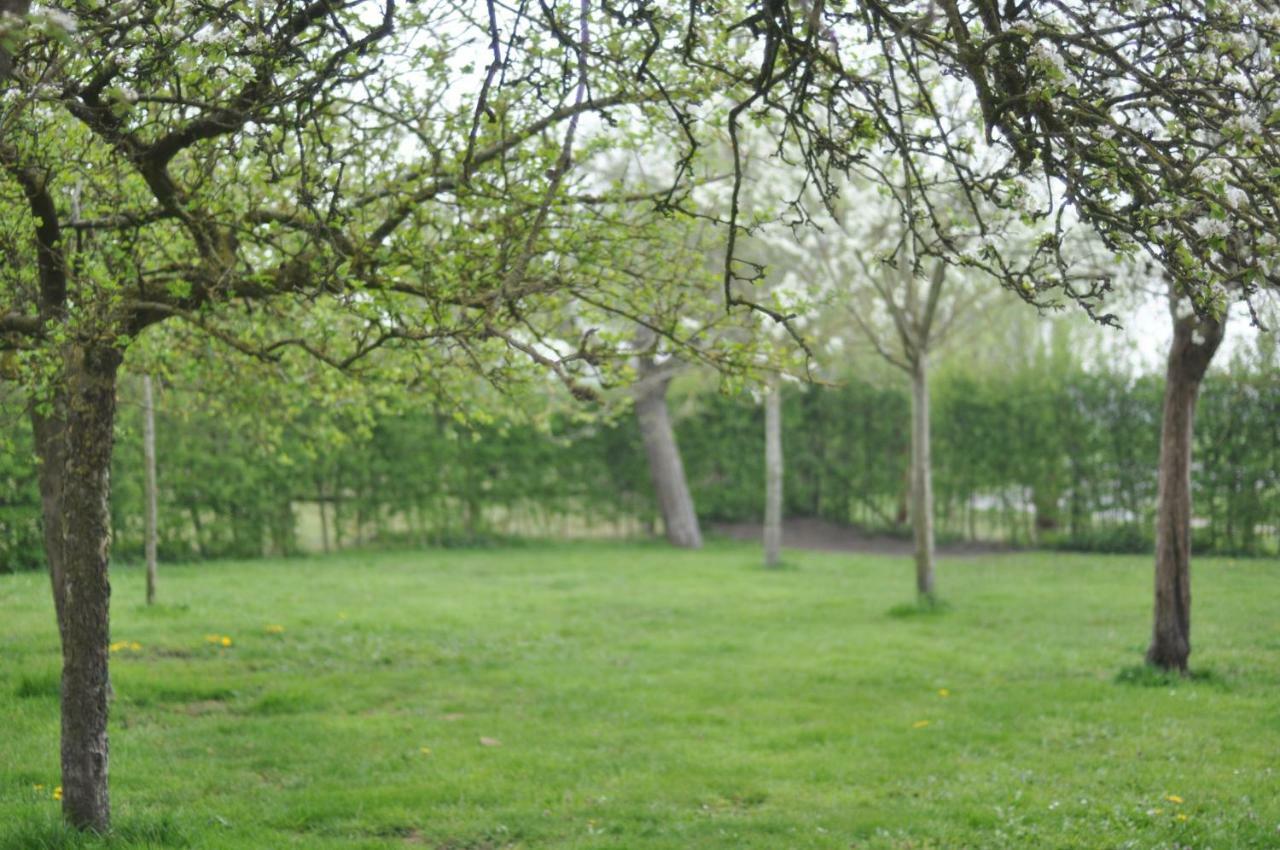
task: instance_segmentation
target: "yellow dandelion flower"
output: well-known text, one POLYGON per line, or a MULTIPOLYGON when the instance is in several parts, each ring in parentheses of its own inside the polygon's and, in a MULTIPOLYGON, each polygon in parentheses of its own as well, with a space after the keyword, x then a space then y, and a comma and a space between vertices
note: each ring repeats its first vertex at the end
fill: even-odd
POLYGON ((57 801, 63 800, 63 793, 62 786, 58 785, 53 791, 52 794, 52 798, 57 801))
POLYGON ((233 643, 232 639, 228 636, 222 636, 219 642, 221 646, 226 647, 230 647, 233 643))
POLYGON ((427 747, 421 747, 420 752, 425 756, 431 756, 432 752, 431 748, 427 747))
POLYGON ((274 624, 266 626, 265 631, 269 634, 281 634, 286 630, 282 625, 274 624))
POLYGON ((1180 804, 1184 803, 1184 799, 1180 796, 1176 795, 1167 795, 1165 799, 1170 802, 1176 804, 1180 804))
POLYGON ((938 696, 945 698, 950 696, 951 692, 946 688, 942 688, 938 690, 938 696))
POLYGON ((920 720, 912 724, 912 729, 920 729, 926 727, 931 723, 927 720, 920 720))
POLYGON ((142 646, 139 642, 134 641, 129 643, 129 649, 133 651, 137 651, 141 650, 142 646))
POLYGON ((1185 822, 1189 819, 1187 814, 1180 813, 1175 815, 1175 819, 1180 822, 1185 822))

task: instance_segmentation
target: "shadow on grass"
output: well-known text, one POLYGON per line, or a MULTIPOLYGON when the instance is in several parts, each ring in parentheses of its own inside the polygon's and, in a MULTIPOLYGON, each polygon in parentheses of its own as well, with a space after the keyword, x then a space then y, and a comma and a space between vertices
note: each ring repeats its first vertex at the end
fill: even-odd
POLYGON ((951 604, 941 599, 925 597, 919 598, 912 602, 896 605, 889 609, 888 616, 898 619, 906 619, 920 617, 931 617, 943 615, 951 610, 951 604))
POLYGON ((164 848, 187 848, 193 846, 185 832, 168 816, 138 816, 121 818, 108 834, 79 831, 68 825, 55 810, 36 814, 0 826, 0 850, 143 850, 160 850, 164 848))
POLYGON ((51 671, 43 673, 31 674, 22 674, 19 679, 14 691, 15 696, 20 699, 57 699, 60 695, 60 673, 51 671))
POLYGON ((1203 685, 1220 689, 1226 689, 1228 685, 1225 679, 1217 674, 1211 669, 1196 670, 1184 674, 1176 671, 1169 671, 1147 664, 1137 664, 1120 669, 1113 680, 1117 684, 1140 687, 1168 687, 1192 684, 1203 685))
POLYGON ((180 619, 190 613, 190 605, 186 603, 167 603, 159 602, 149 605, 144 603, 134 606, 134 611, 138 614, 154 619, 180 619))

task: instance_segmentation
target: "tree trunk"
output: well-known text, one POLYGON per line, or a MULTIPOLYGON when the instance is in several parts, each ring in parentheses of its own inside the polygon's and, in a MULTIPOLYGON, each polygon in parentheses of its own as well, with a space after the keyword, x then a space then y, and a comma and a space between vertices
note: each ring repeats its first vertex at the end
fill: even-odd
POLYGON ((1191 466, 1194 411, 1201 381, 1213 356, 1223 339, 1225 324, 1217 320, 1188 316, 1176 320, 1167 365, 1163 410, 1158 478, 1153 637, 1146 654, 1146 663, 1168 670, 1186 671, 1190 648, 1190 618, 1191 466))
POLYGON ((637 390, 636 411, 649 465, 653 485, 669 542, 677 547, 697 549, 701 547, 702 539, 692 499, 688 487, 681 457, 670 419, 667 401, 667 391, 670 381, 670 377, 643 377, 637 390))
POLYGON ((912 488, 912 522, 915 551, 917 593, 922 600, 933 601, 935 592, 933 510, 930 434, 930 423, 927 355, 921 352, 915 361, 912 373, 912 488))
POLYGON ((1062 497, 1055 481, 1051 481, 1034 488, 1032 492, 1032 502, 1034 509, 1034 527, 1037 532, 1053 531, 1058 530, 1061 526, 1059 502, 1062 497))
POLYGON ((322 551, 327 554, 331 551, 328 521, 327 504, 326 499, 321 491, 317 502, 318 506, 322 540, 322 551))
POLYGON ((783 458, 781 412, 781 387, 780 382, 776 376, 770 381, 764 400, 765 436, 765 463, 766 481, 763 538, 765 566, 771 568, 780 565, 780 551, 782 540, 783 488, 783 458))
POLYGON ((32 416, 36 449, 41 462, 40 477, 47 552, 62 645, 63 667, 61 682, 61 760, 64 816, 76 828, 104 831, 109 827, 107 714, 108 708, 109 581, 108 564, 110 542, 109 477, 112 450, 116 378, 122 355, 110 347, 71 345, 64 352, 61 375, 50 399, 33 405, 32 416))
POLYGON ((156 596, 157 568, 157 547, 158 519, 154 403, 153 404, 152 383, 150 375, 144 375, 142 383, 143 389, 143 420, 144 429, 143 440, 145 475, 145 548, 146 570, 146 601, 148 605, 154 604, 156 596))

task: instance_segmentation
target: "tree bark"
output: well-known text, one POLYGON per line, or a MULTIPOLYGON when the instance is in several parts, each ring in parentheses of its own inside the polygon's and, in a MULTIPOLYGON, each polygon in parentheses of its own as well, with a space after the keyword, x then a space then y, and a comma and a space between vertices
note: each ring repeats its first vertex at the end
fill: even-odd
POLYGON ((1174 334, 1167 363, 1159 460, 1155 557, 1154 618, 1152 640, 1146 654, 1146 663, 1167 670, 1186 671, 1191 648, 1190 639, 1191 469, 1194 410, 1201 382, 1225 332, 1225 322, 1193 315, 1174 319, 1174 334))
POLYGON ((642 378, 637 389, 636 410, 655 493, 663 520, 668 541, 677 547, 696 549, 702 547, 702 539, 693 501, 687 484, 682 460, 671 422, 667 402, 667 392, 671 378, 654 375, 651 368, 642 367, 642 378))
POLYGON ((782 540, 783 484, 784 463, 782 441, 781 410, 781 383, 775 376, 770 382, 764 399, 765 439, 765 471, 766 475, 765 504, 763 532, 764 562, 766 567, 772 568, 780 565, 780 552, 782 540))
POLYGON ((931 463, 929 397, 927 354, 920 352, 912 364, 912 488, 912 522, 915 551, 917 594, 923 600, 932 601, 935 593, 933 506, 931 463))
POLYGON ((327 503, 322 491, 317 501, 321 528, 322 542, 322 551, 327 554, 331 551, 327 507, 327 503))
POLYGON ((108 706, 109 583, 108 564, 111 532, 109 506, 109 477, 113 438, 116 380, 121 354, 111 347, 70 344, 64 351, 61 375, 50 399, 33 404, 32 417, 36 449, 41 461, 40 477, 47 553, 62 645, 61 712, 61 760, 64 816, 74 827, 104 832, 109 826, 107 710, 108 706))
MULTIPOLYGON (((12 16, 20 18, 27 15, 31 5, 30 0, 0 0, 0 15, 12 16)), ((0 81, 7 81, 13 73, 13 60, 9 50, 0 47, 0 81)), ((0 85, 0 92, 4 87, 0 85)))
POLYGON ((142 381, 143 393, 143 441, 146 491, 145 496, 145 549, 146 571, 146 601, 148 605, 154 604, 156 596, 157 568, 158 503, 157 490, 154 405, 151 376, 145 374, 142 381))

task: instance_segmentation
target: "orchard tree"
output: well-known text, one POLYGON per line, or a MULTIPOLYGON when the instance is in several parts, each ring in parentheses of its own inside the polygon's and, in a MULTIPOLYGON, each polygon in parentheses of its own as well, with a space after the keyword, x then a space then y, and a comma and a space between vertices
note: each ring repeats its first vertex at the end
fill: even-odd
POLYGON ((762 536, 765 568, 775 568, 781 566, 781 549, 783 541, 784 469, 784 458, 782 432, 782 381, 780 375, 771 375, 766 385, 763 399, 764 415, 764 428, 765 488, 762 536))
POLYGON ((1155 539, 1155 597, 1152 638, 1145 657, 1148 664, 1169 670, 1186 671, 1190 648, 1190 567, 1192 502, 1191 491, 1191 467, 1195 408, 1201 384, 1212 359, 1225 337, 1226 314, 1200 313, 1186 307, 1184 300, 1171 290, 1169 300, 1173 334, 1167 359, 1162 411, 1155 539))
MULTIPOLYGON (((1100 322, 1113 323, 1103 301, 1113 288, 1115 272, 1073 268, 1074 231, 1086 230, 1121 260, 1151 260, 1201 322, 1219 322, 1232 301, 1243 302, 1256 320, 1259 292, 1280 289, 1280 141, 1275 104, 1280 101, 1280 14, 1269 3, 1207 0, 1111 0, 994 2, 990 0, 860 0, 851 4, 747 2, 727 8, 696 1, 685 7, 638 3, 615 15, 637 38, 630 68, 635 76, 669 92, 664 75, 675 67, 695 72, 719 97, 664 100, 679 127, 676 174, 686 173, 699 147, 727 134, 732 152, 732 185, 721 279, 725 306, 758 304, 764 273, 736 250, 751 232, 744 128, 760 125, 776 142, 774 158, 797 167, 804 177, 792 200, 796 221, 805 222, 814 210, 803 198, 816 195, 822 207, 832 203, 850 174, 877 177, 862 168, 877 149, 900 156, 914 211, 905 219, 919 245, 948 264, 984 271, 1028 302, 1043 307, 1075 302, 1100 322), (1004 243, 1003 228, 1017 218, 1028 237, 1004 243), (937 192, 962 201, 962 215, 937 192), (704 119, 721 105, 724 121, 704 119)), ((1190 636, 1156 628, 1150 660, 1170 669, 1184 669, 1190 636)), ((697 216, 706 213, 672 195, 665 206, 697 216)), ((1172 569, 1189 586, 1186 567, 1159 557, 1157 572, 1172 569)), ((1157 621, 1165 620, 1169 595, 1156 594, 1157 621)), ((1186 529, 1182 518, 1170 514, 1164 527, 1186 529)), ((1179 361, 1194 376, 1200 355, 1179 361)), ((1184 408, 1194 397, 1178 393, 1184 408)))
MULTIPOLYGON (((1280 141, 1275 104, 1280 101, 1280 15, 1270 3, 1203 0, 1113 0, 994 2, 990 0, 905 0, 893 3, 752 5, 736 25, 754 40, 757 51, 712 66, 724 80, 750 80, 751 88, 730 112, 730 133, 762 113, 780 116, 786 132, 778 153, 793 156, 826 200, 838 195, 841 175, 858 170, 869 147, 880 145, 903 156, 920 212, 908 221, 943 260, 984 270, 1028 301, 1042 306, 1075 301, 1101 322, 1115 321, 1102 307, 1116 273, 1072 268, 1072 230, 1086 228, 1121 260, 1153 261, 1184 308, 1170 353, 1162 468, 1157 551, 1156 625, 1147 659, 1164 669, 1184 670, 1189 652, 1189 508, 1186 475, 1194 388, 1211 356, 1229 303, 1242 302, 1256 321, 1259 293, 1280 288, 1280 141), (1011 213, 1022 215, 1036 250, 1004 245, 987 224, 1011 213), (935 204, 930 188, 944 172, 949 178, 945 196, 964 198, 967 215, 957 218, 950 204, 935 204), (949 108, 958 89, 976 105, 972 113, 957 115, 949 108)), ((747 291, 752 275, 735 264, 731 249, 724 265, 724 285, 731 293, 747 291)), ((691 24, 685 48, 710 40, 711 23, 691 24)), ((734 204, 730 242, 738 232, 739 205, 734 204)))
MULTIPOLYGON (((831 303, 843 321, 829 332, 848 344, 846 350, 858 352, 867 350, 907 376, 911 388, 909 493, 916 566, 916 592, 922 605, 936 602, 934 513, 929 380, 933 355, 967 323, 981 316, 993 317, 997 290, 984 275, 951 265, 936 253, 926 261, 932 245, 920 241, 926 231, 909 225, 915 211, 911 186, 886 181, 877 186, 850 184, 820 222, 824 227, 805 234, 805 273, 810 285, 831 303)), ((1018 227, 1003 227, 1007 244, 1018 238, 1018 227)), ((902 163, 889 157, 881 171, 887 175, 902 163)), ((944 196, 938 190, 933 202, 941 203, 944 196)))
MULTIPOLYGON (((630 355, 607 333, 565 337, 562 320, 568 310, 615 319, 635 297, 633 280, 609 262, 613 246, 636 233, 636 222, 612 214, 640 202, 617 186, 587 193, 573 166, 601 149, 629 143, 628 121, 653 133, 671 115, 671 104, 698 91, 678 65, 662 64, 664 86, 630 73, 648 35, 604 11, 551 9, 507 21, 496 13, 474 21, 468 9, 375 2, 176 4, 143 0, 107 4, 86 0, 4 20, 6 86, 0 97, 0 330, 7 372, 26 388, 40 471, 44 535, 63 655, 61 754, 64 816, 77 828, 108 829, 109 471, 118 374, 126 349, 151 326, 175 319, 253 357, 283 360, 302 353, 335 369, 351 369, 375 352, 401 350, 419 373, 458 368, 506 384, 549 370, 579 397, 591 397, 630 355), (487 65, 468 54, 478 28, 493 46, 487 65)), ((647 312, 659 333, 681 344, 679 317, 647 312)))
POLYGON ((155 406, 151 374, 143 374, 142 380, 143 452, 145 477, 144 496, 145 513, 144 526, 144 552, 146 571, 146 604, 155 604, 157 589, 158 494, 155 437, 155 406))
MULTIPOLYGON (((1066 229, 1083 221, 1116 252, 1150 255, 1201 317, 1276 284, 1280 147, 1272 130, 1280 20, 1262 3, 1089 0, 1081 3, 908 0, 896 4, 744 3, 741 17, 707 6, 540 4, 537 10, 342 0, 200 4, 74 0, 24 18, 26 3, 7 3, 0 101, 0 251, 0 333, 30 394, 53 590, 63 645, 63 810, 77 826, 107 828, 106 670, 109 533, 106 508, 115 386, 123 350, 148 326, 177 317, 266 356, 294 346, 340 369, 381 348, 408 344, 496 376, 537 364, 586 397, 608 363, 608 334, 566 339, 557 323, 577 303, 608 314, 625 277, 610 266, 611 248, 623 234, 600 197, 571 197, 574 160, 636 134, 671 138, 675 177, 659 208, 699 215, 684 192, 706 126, 735 140, 745 120, 767 123, 825 200, 873 144, 946 166, 974 214, 961 228, 939 216, 922 186, 920 222, 945 257, 961 258, 969 235, 986 235, 984 205, 1020 210, 1041 230, 1036 252, 1009 258, 995 241, 964 263, 986 269, 1030 301, 1074 298, 1092 309, 1110 281, 1073 275, 1060 249, 1066 229), (950 80, 965 81, 978 113, 954 122, 937 105, 950 80), (225 316, 264 306, 244 334, 229 332, 225 316), (725 105, 724 121, 700 122, 708 103, 725 105), (359 324, 359 332, 332 332, 335 313, 359 324), (468 45, 477 34, 490 51, 478 58, 468 45), (276 309, 290 319, 277 337, 276 309)), ((736 143, 723 279, 724 308, 755 305, 753 268, 734 261, 742 228, 742 159, 736 143)))

